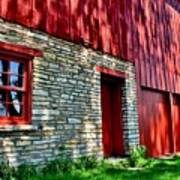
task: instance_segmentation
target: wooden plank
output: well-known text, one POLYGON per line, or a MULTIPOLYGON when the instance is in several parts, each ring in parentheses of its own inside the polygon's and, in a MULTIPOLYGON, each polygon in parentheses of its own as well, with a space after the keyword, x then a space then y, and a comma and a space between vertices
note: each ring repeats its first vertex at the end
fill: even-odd
POLYGON ((75 42, 79 43, 81 38, 81 29, 82 7, 82 1, 78 0, 69 0, 70 12, 70 31, 71 41, 72 39, 74 43, 75 42))
POLYGON ((99 46, 101 50, 102 48, 103 52, 108 53, 110 52, 110 32, 108 18, 107 14, 108 8, 108 0, 100 0, 98 1, 99 17, 99 46))
POLYGON ((108 8, 108 19, 111 24, 111 29, 110 50, 110 54, 114 55, 112 56, 118 56, 119 58, 120 54, 120 45, 119 47, 120 41, 119 43, 120 39, 120 36, 119 31, 120 27, 118 13, 119 13, 119 9, 120 3, 119 5, 119 0, 111 0, 110 3, 109 7, 108 8))
POLYGON ((81 27, 81 37, 84 44, 89 46, 91 44, 90 41, 90 0, 82 0, 82 12, 81 27))
POLYGON ((42 4, 42 0, 32 0, 33 4, 32 2, 32 12, 33 10, 32 17, 33 17, 31 21, 31 25, 33 28, 45 31, 46 30, 46 26, 47 12, 47 5, 46 1, 48 0, 44 0, 43 2, 45 3, 43 3, 42 4))
POLYGON ((123 78, 123 79, 128 78, 128 75, 126 73, 119 71, 115 70, 100 66, 97 66, 96 69, 96 71, 100 72, 104 74, 116 77, 123 78))
POLYGON ((104 155, 107 156, 117 156, 124 155, 123 137, 122 130, 122 112, 121 101, 122 97, 121 86, 121 81, 118 79, 108 76, 102 76, 101 87, 102 110, 102 123, 103 137, 104 155))
POLYGON ((174 131, 175 147, 175 152, 180 152, 180 137, 179 139, 180 135, 180 95, 178 96, 179 95, 174 95, 173 98, 173 115, 174 131))
POLYGON ((121 29, 120 27, 120 52, 121 56, 123 59, 127 59, 127 45, 128 47, 127 42, 127 23, 125 19, 125 14, 126 16, 125 11, 126 11, 125 8, 126 8, 125 4, 126 4, 125 0, 120 0, 119 3, 120 4, 119 8, 120 6, 119 11, 119 20, 121 21, 119 21, 121 29))
POLYGON ((144 52, 142 51, 139 52, 139 57, 138 62, 139 60, 140 74, 140 81, 141 85, 146 87, 147 85, 147 79, 146 64, 145 63, 144 52))
POLYGON ((17 2, 17 8, 16 17, 16 21, 21 24, 26 25, 29 27, 31 26, 32 17, 33 9, 32 10, 33 1, 31 0, 16 0, 17 2))
POLYGON ((5 53, 7 54, 8 51, 9 55, 13 53, 14 55, 14 52, 17 57, 17 54, 25 55, 27 59, 27 56, 31 57, 29 58, 32 59, 32 57, 42 57, 43 55, 42 51, 24 46, 13 44, 2 42, 0 40, 0 51, 1 51, 0 53, 4 54, 5 53))
POLYGON ((151 72, 151 68, 149 59, 146 57, 144 63, 145 61, 145 66, 146 80, 146 87, 152 87, 151 80, 152 77, 150 76, 152 75, 151 72))
POLYGON ((156 68, 157 64, 157 62, 154 56, 150 55, 151 56, 147 59, 149 59, 149 63, 150 75, 150 87, 154 88, 155 90, 157 87, 158 82, 159 84, 159 76, 157 76, 156 68))
POLYGON ((11 21, 15 21, 16 17, 17 9, 17 0, 2 0, 0 1, 1 13, 1 17, 5 18, 6 19, 11 21))
POLYGON ((141 132, 141 143, 147 147, 148 149, 148 155, 157 157, 159 156, 166 155, 172 152, 172 144, 171 131, 170 126, 171 128, 170 119, 169 102, 168 95, 165 93, 149 90, 142 90, 142 103, 141 101, 142 114, 140 119, 142 124, 140 132, 141 132))
POLYGON ((58 13, 58 25, 57 30, 58 28, 58 33, 59 37, 63 38, 64 39, 70 40, 71 39, 70 34, 70 4, 69 0, 60 0, 60 1, 58 0, 58 8, 59 6, 58 13))
POLYGON ((125 0, 125 13, 124 17, 126 22, 126 28, 127 28, 126 32, 127 30, 126 34, 127 32, 126 39, 127 37, 126 41, 127 41, 126 45, 127 45, 126 49, 127 53, 126 51, 126 55, 125 59, 127 59, 131 61, 133 58, 134 60, 133 53, 133 48, 132 37, 132 33, 134 26, 132 24, 132 0, 125 0))
POLYGON ((48 0, 47 3, 47 9, 46 30, 48 33, 56 36, 58 35, 58 19, 59 5, 58 0, 48 0))
POLYGON ((112 154, 113 147, 111 135, 112 127, 111 128, 112 112, 110 107, 111 105, 111 98, 110 89, 108 85, 108 84, 103 81, 101 83, 101 95, 102 103, 101 101, 102 107, 102 126, 103 138, 102 136, 103 142, 104 156, 111 156, 112 154))
POLYGON ((84 45, 85 45, 92 48, 97 49, 102 49, 101 44, 100 46, 98 37, 99 33, 99 13, 100 11, 98 5, 98 1, 94 0, 83 0, 82 3, 82 16, 81 31, 81 35, 84 45))
POLYGON ((166 86, 165 77, 164 72, 165 74, 164 69, 163 62, 161 56, 162 58, 162 54, 160 54, 158 58, 158 62, 159 66, 157 68, 158 72, 157 76, 160 76, 160 81, 161 79, 160 86, 161 91, 162 90, 166 90, 166 86))
POLYGON ((91 14, 92 30, 92 41, 91 39, 92 43, 92 47, 95 49, 99 49, 99 43, 98 45, 99 41, 99 13, 98 4, 97 0, 92 0, 94 1, 90 0, 92 1, 91 4, 92 14, 91 14))
POLYGON ((177 59, 175 59, 175 91, 176 93, 180 93, 180 61, 177 57, 177 59))

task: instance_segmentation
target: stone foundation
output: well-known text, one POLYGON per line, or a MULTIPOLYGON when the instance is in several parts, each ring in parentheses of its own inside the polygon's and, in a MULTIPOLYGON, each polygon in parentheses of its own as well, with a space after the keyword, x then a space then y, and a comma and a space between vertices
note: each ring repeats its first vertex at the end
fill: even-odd
POLYGON ((28 29, 21 26, 0 20, 0 41, 21 45, 41 50, 43 53, 43 58, 34 58, 33 63, 33 96, 32 125, 24 126, 6 126, 0 127, 0 160, 7 161, 12 165, 17 165, 21 163, 41 164, 56 157, 60 152, 58 147, 66 146, 64 153, 74 157, 82 155, 92 155, 103 156, 102 143, 102 127, 101 94, 101 73, 96 71, 96 66, 101 66, 126 73, 128 77, 125 81, 123 89, 123 110, 124 146, 127 155, 130 149, 139 144, 139 131, 138 126, 136 88, 135 73, 135 68, 133 64, 92 50, 48 35, 37 31, 28 29))

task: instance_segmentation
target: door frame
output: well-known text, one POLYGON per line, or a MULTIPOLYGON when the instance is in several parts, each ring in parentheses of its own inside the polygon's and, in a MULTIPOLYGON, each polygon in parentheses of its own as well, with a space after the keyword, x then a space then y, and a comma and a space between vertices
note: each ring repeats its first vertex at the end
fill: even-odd
MULTIPOLYGON (((100 66, 98 66, 97 65, 96 70, 101 73, 101 82, 102 84, 102 79, 104 80, 113 82, 114 80, 114 83, 120 86, 125 83, 125 79, 128 78, 127 74, 124 72, 119 71, 115 70, 100 66)), ((122 146, 123 146, 121 154, 124 155, 125 153, 124 143, 123 134, 124 134, 123 129, 123 113, 122 108, 121 106, 121 110, 120 114, 122 114, 121 121, 121 125, 120 129, 122 129, 122 133, 120 135, 120 139, 122 139, 122 146), (122 138, 121 136, 122 134, 122 138)), ((103 140, 103 133, 102 135, 102 142, 103 140)), ((103 150, 104 148, 104 143, 103 145, 103 150)), ((102 89, 102 85, 101 83, 101 87, 102 89)), ((105 156, 105 151, 104 154, 105 156)), ((113 157, 113 154, 112 155, 113 157)))

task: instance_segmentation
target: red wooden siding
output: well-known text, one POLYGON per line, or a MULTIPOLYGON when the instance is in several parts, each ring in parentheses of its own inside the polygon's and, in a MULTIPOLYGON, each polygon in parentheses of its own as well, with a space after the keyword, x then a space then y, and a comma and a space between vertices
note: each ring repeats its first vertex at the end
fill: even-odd
POLYGON ((148 149, 148 154, 151 156, 156 156, 156 157, 169 154, 170 153, 172 153, 173 149, 173 144, 171 134, 172 136, 172 129, 171 118, 169 108, 170 110, 170 104, 168 96, 168 94, 156 91, 148 90, 142 90, 141 97, 141 103, 142 101, 141 110, 140 128, 141 144, 145 145, 148 149))
POLYGON ((174 121, 173 119, 174 123, 174 132, 175 146, 175 150, 176 152, 180 152, 180 94, 179 96, 175 95, 177 96, 174 96, 173 109, 173 115, 174 121))
POLYGON ((139 73, 139 77, 140 85, 160 90, 165 90, 173 92, 180 93, 180 23, 179 5, 177 0, 148 0, 144 1, 140 0, 60 0, 43 0, 43 4, 41 0, 0 0, 0 17, 12 21, 37 29, 47 32, 55 36, 78 43, 82 43, 87 46, 124 59, 132 61, 138 59, 139 73))
POLYGON ((70 36, 70 4, 69 0, 60 0, 62 1, 55 0, 58 1, 59 6, 58 17, 58 37, 65 38, 63 39, 71 40, 69 39, 73 36, 70 36))
MULTIPOLYGON (((31 26, 35 28, 40 30, 44 30, 46 27, 46 20, 47 16, 46 9, 46 3, 41 3, 43 2, 40 0, 33 0, 32 3, 32 16, 33 18, 31 20, 31 26)), ((47 1, 45 0, 44 0, 44 2, 47 1)))
POLYGON ((158 1, 148 0, 140 3, 138 8, 135 3, 135 8, 138 9, 139 7, 141 17, 137 18, 133 16, 134 17, 133 21, 135 25, 132 27, 135 27, 139 34, 138 39, 134 39, 135 45, 139 47, 138 52, 136 55, 136 59, 139 61, 138 65, 139 69, 137 72, 139 77, 140 85, 146 87, 161 90, 169 91, 173 93, 180 93, 180 80, 179 82, 180 74, 178 71, 180 71, 180 35, 179 33, 180 29, 180 15, 177 9, 173 7, 173 3, 170 4, 162 0, 158 1))

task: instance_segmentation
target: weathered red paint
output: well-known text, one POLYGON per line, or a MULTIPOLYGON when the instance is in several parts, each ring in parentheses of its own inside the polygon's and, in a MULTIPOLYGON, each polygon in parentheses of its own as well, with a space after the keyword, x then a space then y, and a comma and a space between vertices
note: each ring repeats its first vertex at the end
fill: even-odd
POLYGON ((161 90, 169 91, 173 93, 180 93, 180 80, 179 82, 180 75, 179 71, 180 67, 180 52, 179 54, 180 45, 179 41, 180 37, 178 30, 180 26, 180 16, 178 10, 172 6, 173 2, 171 4, 165 1, 155 1, 148 0, 140 3, 140 7, 135 7, 140 9, 140 13, 139 13, 142 17, 138 20, 134 19, 135 27, 139 33, 138 39, 134 40, 134 47, 137 48, 137 58, 139 62, 139 71, 136 72, 139 74, 140 81, 140 85, 147 87, 156 89, 161 90))
POLYGON ((174 95, 173 108, 173 116, 174 120, 173 118, 174 124, 174 131, 175 147, 175 152, 180 152, 180 95, 174 95))
POLYGON ((180 23, 179 6, 176 0, 171 1, 167 0, 158 0, 160 1, 148 0, 144 1, 138 0, 63 0, 44 0, 43 3, 39 0, 0 0, 0 17, 12 21, 37 29, 47 32, 55 36, 78 43, 82 43, 87 46, 126 60, 133 61, 137 58, 140 62, 140 69, 139 74, 141 71, 140 80, 141 85, 152 88, 180 93, 180 74, 179 72, 180 66, 179 62, 180 58, 179 48, 180 49, 179 41, 180 37, 179 32, 180 23))
POLYGON ((121 102, 122 95, 121 92, 121 86, 122 80, 118 78, 119 79, 111 77, 113 76, 102 75, 101 89, 102 99, 102 118, 103 134, 103 138, 104 156, 108 157, 109 156, 121 156, 124 154, 123 137, 122 119, 121 102))
POLYGON ((116 77, 123 78, 123 79, 128 78, 128 75, 126 73, 115 70, 110 69, 105 67, 99 66, 97 66, 96 69, 96 71, 109 75, 116 77))
POLYGON ((28 26, 29 27, 31 26, 32 10, 32 2, 34 1, 30 0, 16 0, 16 7, 12 7, 12 8, 16 8, 16 14, 13 15, 16 16, 17 23, 18 22, 28 26))
POLYGON ((42 51, 35 49, 19 45, 15 45, 5 42, 0 41, 0 52, 1 50, 3 54, 3 51, 9 51, 9 53, 16 53, 20 55, 24 55, 32 57, 42 57, 43 55, 42 51))
POLYGON ((148 150, 148 155, 158 157, 163 155, 167 155, 173 152, 173 147, 172 130, 172 126, 170 110, 170 104, 169 100, 168 95, 167 93, 160 92, 147 89, 143 89, 141 95, 141 100, 142 104, 141 109, 140 128, 141 144, 146 146, 148 150))

